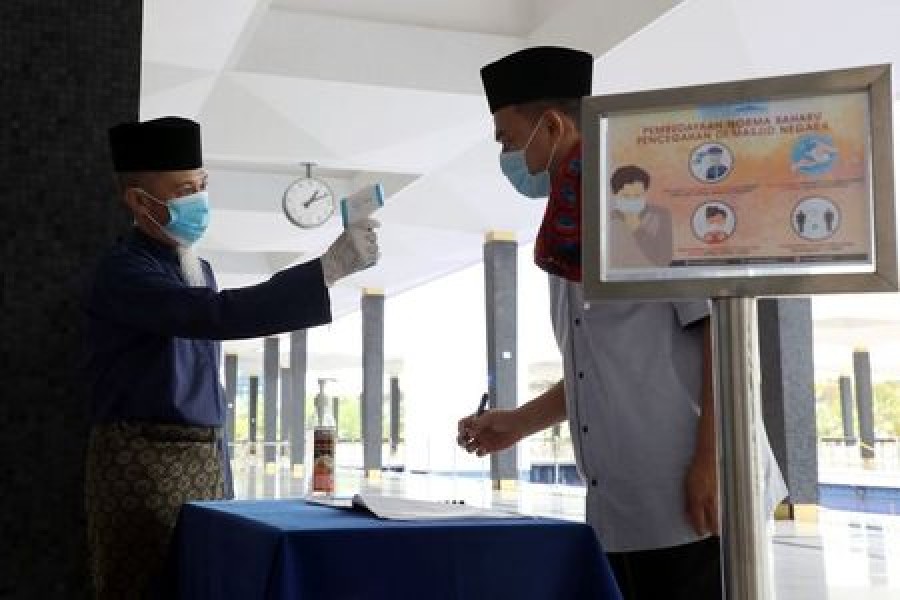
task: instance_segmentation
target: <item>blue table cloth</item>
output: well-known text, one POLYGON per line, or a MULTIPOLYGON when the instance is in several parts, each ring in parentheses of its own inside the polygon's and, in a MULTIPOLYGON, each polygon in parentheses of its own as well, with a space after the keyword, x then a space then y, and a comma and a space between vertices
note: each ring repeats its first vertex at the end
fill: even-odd
POLYGON ((589 525, 546 519, 476 519, 404 522, 380 520, 359 512, 310 504, 301 500, 192 502, 183 506, 174 535, 168 584, 184 599, 322 599, 333 600, 392 599, 440 600, 445 599, 540 600, 620 600, 608 563, 589 525))

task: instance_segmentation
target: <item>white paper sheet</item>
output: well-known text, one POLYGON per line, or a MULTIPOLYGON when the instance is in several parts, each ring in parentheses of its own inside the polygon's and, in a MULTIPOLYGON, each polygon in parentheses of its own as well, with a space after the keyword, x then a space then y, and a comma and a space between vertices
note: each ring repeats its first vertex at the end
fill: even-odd
POLYGON ((342 508, 351 508, 371 514, 377 518, 389 520, 426 520, 483 518, 487 519, 506 518, 529 518, 528 516, 508 511, 491 510, 469 505, 449 502, 434 502, 364 493, 355 495, 351 498, 325 498, 313 497, 305 499, 312 503, 342 508))

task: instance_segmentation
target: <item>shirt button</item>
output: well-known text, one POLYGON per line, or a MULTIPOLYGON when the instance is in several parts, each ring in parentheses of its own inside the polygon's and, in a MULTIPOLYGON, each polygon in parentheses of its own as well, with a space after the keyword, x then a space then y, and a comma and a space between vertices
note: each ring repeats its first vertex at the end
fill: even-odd
POLYGON ((597 479, 591 479, 591 486, 595 487, 599 484, 598 483, 597 479))
POLYGON ((584 372, 579 372, 578 374, 578 378, 580 379, 584 379, 584 372))
POLYGON ((588 434, 588 426, 586 425, 585 424, 582 428, 582 432, 586 434, 587 432, 588 434))

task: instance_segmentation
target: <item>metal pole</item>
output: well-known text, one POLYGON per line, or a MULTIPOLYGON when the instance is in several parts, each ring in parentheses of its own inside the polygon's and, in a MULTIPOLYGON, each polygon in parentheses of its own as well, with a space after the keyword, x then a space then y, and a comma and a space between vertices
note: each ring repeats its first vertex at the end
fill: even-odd
POLYGON ((773 580, 768 559, 765 516, 763 511, 762 468, 758 436, 761 420, 758 343, 755 298, 719 298, 714 300, 713 315, 713 346, 716 405, 719 413, 718 443, 722 536, 722 560, 725 597, 729 600, 765 600, 774 598, 773 580))

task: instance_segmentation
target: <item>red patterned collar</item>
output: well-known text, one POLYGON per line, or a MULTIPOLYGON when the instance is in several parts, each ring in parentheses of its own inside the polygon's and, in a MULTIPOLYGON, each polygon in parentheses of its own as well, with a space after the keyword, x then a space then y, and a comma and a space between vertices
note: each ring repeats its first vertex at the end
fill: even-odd
POLYGON ((582 145, 580 139, 565 155, 552 179, 550 195, 535 246, 535 262, 537 266, 549 273, 574 281, 581 281, 581 195, 582 145))

